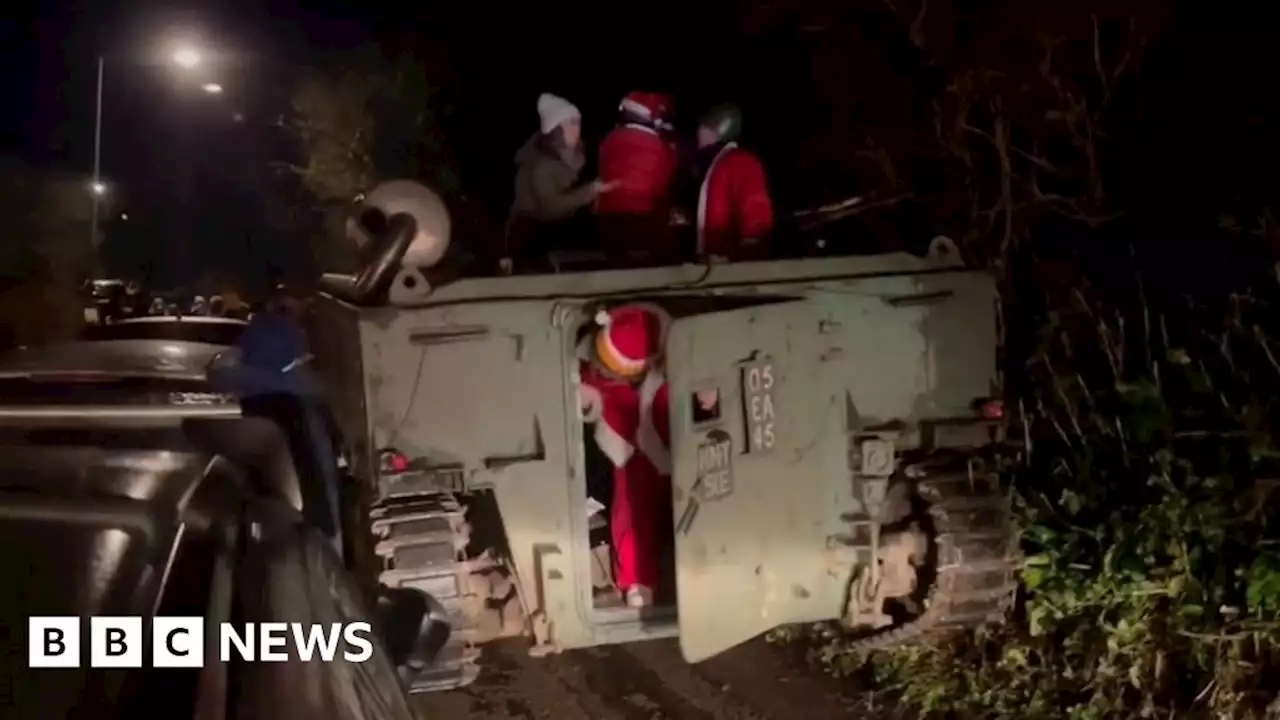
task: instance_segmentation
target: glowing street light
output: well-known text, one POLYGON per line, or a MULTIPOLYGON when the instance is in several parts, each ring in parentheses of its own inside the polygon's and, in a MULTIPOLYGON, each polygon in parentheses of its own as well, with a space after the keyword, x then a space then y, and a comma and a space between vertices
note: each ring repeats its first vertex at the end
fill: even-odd
MULTIPOLYGON (((102 139, 102 119, 104 68, 104 57, 100 55, 97 59, 96 107, 94 137, 93 178, 90 188, 93 200, 92 219, 90 230, 91 237, 96 242, 99 219, 99 199, 106 194, 108 188, 100 179, 100 162, 102 139)), ((171 57, 172 64, 185 71, 190 71, 202 63, 202 54, 194 47, 189 45, 176 48, 171 57)), ((204 84, 202 89, 208 94, 218 94, 222 92, 222 87, 215 83, 204 84)))
POLYGON ((192 69, 199 65, 202 59, 200 53, 192 47, 183 47, 175 51, 172 57, 172 61, 181 68, 186 69, 192 69))

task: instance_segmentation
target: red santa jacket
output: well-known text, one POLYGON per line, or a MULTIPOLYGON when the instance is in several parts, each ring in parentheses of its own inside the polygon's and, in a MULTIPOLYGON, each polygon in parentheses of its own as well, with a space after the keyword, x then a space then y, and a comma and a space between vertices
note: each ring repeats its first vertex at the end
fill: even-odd
POLYGON ((698 247, 699 254, 724 256, 730 259, 742 259, 759 252, 774 226, 774 213, 762 164, 755 155, 729 142, 723 147, 710 164, 700 187, 697 214, 698 247))
POLYGON ((631 466, 637 456, 643 458, 647 467, 660 476, 669 476, 671 471, 668 385, 663 372, 652 368, 638 386, 610 378, 599 371, 589 359, 590 350, 583 344, 578 349, 580 377, 579 398, 584 420, 594 425, 594 440, 615 467, 621 469, 631 466))
POLYGON ((673 182, 677 169, 678 161, 675 149, 653 129, 642 125, 626 124, 616 128, 607 135, 600 148, 599 177, 605 182, 618 181, 618 187, 597 197, 595 212, 602 215, 654 216, 666 224, 669 212, 673 182))

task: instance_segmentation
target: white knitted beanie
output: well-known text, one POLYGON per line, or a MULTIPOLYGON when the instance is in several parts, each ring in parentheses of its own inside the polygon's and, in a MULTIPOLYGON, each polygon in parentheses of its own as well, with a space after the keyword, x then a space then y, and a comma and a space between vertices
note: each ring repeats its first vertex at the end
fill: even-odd
POLYGON ((537 103, 537 110, 540 117, 542 133, 547 133, 569 120, 581 118, 580 113, 577 107, 563 98, 548 93, 544 93, 539 96, 537 103))

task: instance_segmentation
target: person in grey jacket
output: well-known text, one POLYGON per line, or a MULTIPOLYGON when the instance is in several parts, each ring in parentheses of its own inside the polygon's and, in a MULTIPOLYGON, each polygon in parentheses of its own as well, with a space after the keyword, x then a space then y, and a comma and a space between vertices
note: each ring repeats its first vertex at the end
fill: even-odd
POLYGON ((612 189, 613 184, 599 181, 579 182, 585 160, 581 137, 581 116, 578 108, 563 98, 544 92, 538 99, 537 106, 541 128, 520 149, 515 156, 516 170, 514 201, 507 229, 504 265, 509 269, 512 263, 522 265, 545 254, 557 235, 567 232, 569 223, 581 209, 591 204, 598 195, 612 189))

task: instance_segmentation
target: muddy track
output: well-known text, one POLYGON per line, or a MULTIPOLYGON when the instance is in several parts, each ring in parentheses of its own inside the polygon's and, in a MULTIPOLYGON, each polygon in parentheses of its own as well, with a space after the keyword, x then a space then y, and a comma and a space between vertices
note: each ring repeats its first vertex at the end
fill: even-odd
POLYGON ((425 720, 501 719, 542 720, 794 720, 798 718, 861 718, 879 720, 887 716, 869 711, 864 700, 845 685, 806 668, 793 657, 759 640, 694 667, 685 664, 673 640, 571 652, 543 659, 527 658, 523 642, 487 646, 480 680, 465 689, 425 696, 418 702, 425 720))

